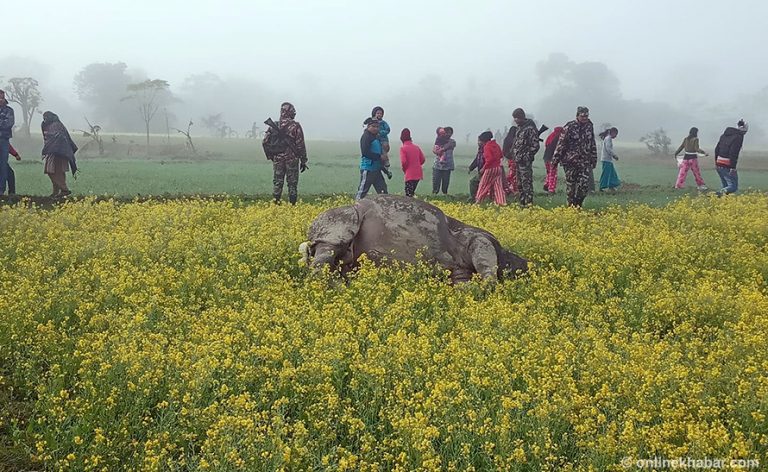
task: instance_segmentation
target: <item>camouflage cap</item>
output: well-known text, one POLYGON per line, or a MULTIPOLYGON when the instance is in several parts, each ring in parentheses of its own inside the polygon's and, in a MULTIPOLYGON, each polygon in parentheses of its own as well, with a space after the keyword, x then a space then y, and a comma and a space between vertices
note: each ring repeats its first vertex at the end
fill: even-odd
POLYGON ((577 116, 583 114, 589 114, 589 108, 585 106, 578 106, 577 109, 577 116))
POLYGON ((280 115, 281 119, 286 118, 294 118, 296 114, 296 110, 294 106, 290 103, 288 102, 284 102, 281 106, 280 115))

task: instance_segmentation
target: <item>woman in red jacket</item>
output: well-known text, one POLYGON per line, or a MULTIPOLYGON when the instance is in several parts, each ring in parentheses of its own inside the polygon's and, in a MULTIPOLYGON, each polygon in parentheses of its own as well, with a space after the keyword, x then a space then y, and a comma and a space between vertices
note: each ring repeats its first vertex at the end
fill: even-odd
POLYGON ((476 197, 476 202, 480 203, 487 197, 492 197, 496 204, 501 206, 506 205, 506 197, 504 189, 501 161, 503 156, 502 149, 493 138, 493 134, 488 130, 478 137, 478 144, 482 145, 484 162, 481 172, 482 175, 476 197))
POLYGON ((400 151, 400 156, 401 166, 404 173, 405 187, 405 196, 414 197, 418 182, 423 179, 423 169, 422 167, 425 162, 425 157, 420 147, 412 142, 410 131, 408 128, 404 128, 401 133, 400 137, 402 144, 400 151))

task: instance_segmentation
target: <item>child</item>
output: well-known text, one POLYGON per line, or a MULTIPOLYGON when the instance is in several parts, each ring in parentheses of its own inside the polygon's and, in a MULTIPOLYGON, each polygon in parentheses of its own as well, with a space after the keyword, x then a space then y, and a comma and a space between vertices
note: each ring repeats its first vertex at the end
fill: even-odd
POLYGON ((400 159, 405 181, 405 195, 409 197, 414 197, 418 182, 423 179, 423 169, 422 167, 425 162, 425 157, 419 146, 413 143, 409 129, 406 128, 401 131, 400 139, 402 143, 400 150, 400 159))
POLYGON ((453 151, 456 146, 456 142, 452 139, 453 131, 452 127, 441 127, 437 129, 437 137, 433 148, 433 152, 436 156, 433 168, 433 194, 437 194, 441 189, 443 194, 448 194, 451 173, 454 169, 454 164, 453 151))
POLYGON ((379 122, 379 141, 382 146, 382 152, 381 156, 382 170, 390 180, 393 175, 390 169, 390 162, 388 154, 390 150, 390 146, 388 136, 391 130, 387 122, 383 120, 384 110, 382 107, 378 106, 372 109, 371 117, 379 122))
POLYGON ((619 187, 621 183, 614 166, 613 161, 618 161, 618 157, 613 150, 613 140, 618 136, 618 128, 612 127, 599 134, 599 137, 604 140, 601 152, 602 171, 599 189, 601 192, 607 189, 614 190, 619 187))
POLYGON ((444 159, 444 151, 442 147, 448 143, 449 139, 446 134, 445 128, 439 126, 436 131, 436 138, 433 149, 433 153, 437 156, 438 160, 443 161, 444 159))
POLYGON ((487 197, 492 197, 497 205, 501 206, 506 205, 506 196, 503 183, 503 170, 501 166, 501 160, 503 156, 501 148, 493 138, 493 134, 488 130, 478 137, 478 145, 483 145, 483 158, 484 162, 481 171, 482 175, 476 197, 476 202, 480 203, 487 197))
POLYGON ((692 127, 688 135, 674 154, 676 157, 683 149, 685 152, 679 171, 677 180, 675 186, 676 189, 684 188, 688 171, 691 170, 694 176, 698 190, 703 191, 708 190, 702 177, 698 163, 698 154, 709 155, 699 147, 698 128, 692 127))

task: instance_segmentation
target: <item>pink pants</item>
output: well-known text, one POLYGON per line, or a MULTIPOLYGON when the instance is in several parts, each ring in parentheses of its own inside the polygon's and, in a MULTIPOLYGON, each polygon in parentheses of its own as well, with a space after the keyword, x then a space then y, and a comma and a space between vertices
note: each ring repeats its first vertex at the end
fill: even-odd
POLYGON ((684 188, 687 175, 688 171, 692 170, 697 186, 701 186, 706 185, 701 175, 700 169, 698 163, 698 158, 693 159, 683 160, 682 164, 680 168, 675 188, 684 188))
POLYGON ((494 200, 497 205, 506 205, 506 196, 503 184, 503 168, 500 167, 487 169, 483 171, 476 196, 476 202, 481 203, 485 198, 490 197, 494 200))
POLYGON ((544 183, 547 188, 549 193, 555 193, 556 189, 557 181, 557 165, 550 162, 545 162, 546 172, 544 183))

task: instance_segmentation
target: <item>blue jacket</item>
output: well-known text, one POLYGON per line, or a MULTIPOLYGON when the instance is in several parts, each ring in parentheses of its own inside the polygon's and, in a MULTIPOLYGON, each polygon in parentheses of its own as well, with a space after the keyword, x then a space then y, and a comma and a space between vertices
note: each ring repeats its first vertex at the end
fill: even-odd
POLYGON ((8 139, 12 138, 12 131, 15 124, 15 120, 14 113, 13 109, 7 106, 0 106, 0 139, 8 139))
POLYGON ((391 131, 391 129, 387 122, 383 120, 380 120, 379 125, 379 135, 378 137, 380 141, 385 142, 389 142, 389 140, 388 136, 391 131))
POLYGON ((361 157, 360 170, 371 171, 376 171, 382 169, 381 159, 382 149, 381 143, 378 137, 373 135, 367 131, 364 131, 360 141, 361 149, 361 157))

